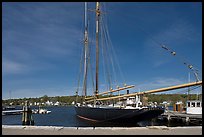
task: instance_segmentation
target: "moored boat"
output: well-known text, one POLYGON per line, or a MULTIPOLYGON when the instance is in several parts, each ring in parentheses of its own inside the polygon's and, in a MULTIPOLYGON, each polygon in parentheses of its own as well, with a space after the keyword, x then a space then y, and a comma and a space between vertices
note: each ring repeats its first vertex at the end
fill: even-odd
MULTIPOLYGON (((102 10, 101 11, 100 3, 96 2, 96 9, 87 9, 87 3, 85 3, 85 12, 84 17, 85 21, 84 42, 82 57, 80 62, 84 63, 79 65, 84 68, 80 68, 80 75, 82 70, 84 70, 82 83, 83 81, 82 91, 82 96, 78 96, 79 88, 79 84, 81 80, 78 80, 78 87, 76 93, 76 98, 75 105, 76 115, 80 118, 88 120, 97 122, 110 121, 114 122, 117 121, 128 121, 133 122, 145 120, 155 118, 163 113, 165 109, 159 106, 149 106, 145 105, 144 100, 140 101, 140 96, 147 94, 166 91, 198 85, 202 85, 202 81, 198 81, 190 83, 184 84, 163 88, 141 92, 129 93, 129 89, 134 88, 134 85, 127 85, 126 83, 121 87, 117 86, 116 90, 112 88, 113 84, 112 82, 111 72, 109 69, 114 61, 107 53, 114 54, 114 52, 110 52, 111 44, 107 46, 104 45, 111 43, 110 40, 107 28, 107 25, 103 25, 104 22, 103 17, 108 14, 102 10), (108 84, 108 90, 104 92, 99 92, 99 73, 101 74, 99 70, 99 59, 101 54, 103 54, 102 57, 105 61, 102 63, 106 65, 104 70, 105 70, 104 75, 108 77, 105 79, 108 84), (88 29, 91 25, 89 24, 90 18, 87 13, 89 11, 95 13, 96 26, 94 27, 95 31, 94 35, 95 39, 91 38, 91 42, 90 43, 89 32, 93 32, 88 29), (93 95, 88 97, 87 94, 88 80, 91 81, 93 95), (93 81, 92 67, 95 69, 95 80, 93 81), (95 53, 91 54, 90 51, 93 51, 92 47, 95 47, 95 53), (126 89, 127 93, 121 95, 120 91, 125 91, 126 89), (131 97, 135 97, 135 101, 131 102, 131 97), (95 67, 91 66, 94 60, 95 62, 95 67), (122 103, 120 102, 126 97, 126 101, 122 103), (91 55, 95 57, 92 61, 91 59, 91 55), (94 46, 89 45, 95 42, 94 46), (100 41, 101 43, 99 45, 99 38, 101 38, 100 41), (117 92, 117 95, 112 95, 117 92), (107 94, 109 96, 103 96, 107 94), (89 78, 87 77, 89 73, 89 78)), ((162 48, 168 50, 163 44, 162 48)), ((176 53, 171 52, 175 57, 176 53)), ((115 69, 113 69, 113 73, 116 73, 115 69)))

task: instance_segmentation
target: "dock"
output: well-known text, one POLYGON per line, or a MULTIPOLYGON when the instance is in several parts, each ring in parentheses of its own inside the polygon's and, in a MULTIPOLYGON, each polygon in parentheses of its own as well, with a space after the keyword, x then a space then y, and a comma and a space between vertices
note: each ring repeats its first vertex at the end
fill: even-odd
POLYGON ((172 111, 167 111, 165 112, 158 117, 158 119, 162 120, 173 121, 181 122, 189 124, 189 123, 198 125, 202 125, 202 114, 188 114, 184 112, 172 111))
POLYGON ((2 112, 2 116, 5 115, 17 115, 22 114, 23 110, 3 110, 2 112))
POLYGON ((7 125, 2 125, 2 135, 202 135, 202 126, 197 126, 179 127, 175 127, 157 126, 137 127, 66 127, 46 126, 19 126, 15 125, 11 126, 7 125))

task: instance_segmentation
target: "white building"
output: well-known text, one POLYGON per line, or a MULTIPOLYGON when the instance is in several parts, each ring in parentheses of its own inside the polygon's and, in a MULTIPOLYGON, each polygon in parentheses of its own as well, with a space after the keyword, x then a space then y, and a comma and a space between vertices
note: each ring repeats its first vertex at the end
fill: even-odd
POLYGON ((187 101, 186 107, 187 105, 186 109, 186 113, 189 114, 202 114, 202 101, 198 100, 190 100, 192 101, 187 101))
POLYGON ((58 102, 54 103, 55 106, 59 106, 57 105, 61 104, 57 101, 58 102))

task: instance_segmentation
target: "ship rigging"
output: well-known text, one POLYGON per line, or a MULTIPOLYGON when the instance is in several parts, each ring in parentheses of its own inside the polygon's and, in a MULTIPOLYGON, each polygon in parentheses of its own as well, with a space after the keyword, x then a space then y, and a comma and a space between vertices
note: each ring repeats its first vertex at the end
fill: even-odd
MULTIPOLYGON (((84 36, 84 41, 83 52, 81 60, 79 77, 78 82, 78 87, 76 91, 76 100, 75 105, 76 115, 81 118, 88 120, 95 121, 132 121, 137 121, 155 118, 156 117, 164 112, 164 108, 160 107, 151 107, 143 105, 140 101, 140 95, 166 91, 194 86, 198 85, 202 85, 202 81, 199 80, 195 71, 194 72, 197 79, 196 82, 187 83, 153 90, 131 93, 129 93, 129 89, 135 88, 135 85, 127 85, 125 81, 122 87, 119 87, 117 83, 117 89, 113 89, 113 81, 117 81, 117 78, 114 79, 113 76, 116 76, 116 67, 114 67, 114 59, 110 55, 115 53, 112 47, 107 25, 103 25, 107 22, 104 20, 106 13, 102 10, 100 2, 96 2, 96 9, 89 9, 87 4, 85 1, 84 21, 85 19, 84 36), (108 85, 107 91, 101 92, 100 88, 101 82, 101 77, 100 63, 104 64, 104 78, 108 85), (89 11, 95 14, 95 31, 93 36, 95 36, 95 40, 92 38, 90 38, 90 34, 94 32, 89 29, 92 26, 90 17, 87 11, 89 11), (80 81, 82 70, 83 66, 83 78, 82 95, 79 100, 79 89, 80 81), (88 83, 91 83, 92 87, 93 95, 89 97, 87 93, 88 89, 88 83), (136 104, 131 106, 126 102, 130 101, 130 97, 134 97, 136 104), (126 94, 121 95, 120 91, 125 91, 123 90, 127 90, 126 94), (93 46, 95 51, 94 54, 90 52, 93 51, 93 46), (94 77, 93 70, 96 72, 94 77), (118 94, 113 96, 116 91, 118 94), (112 67, 112 72, 110 68, 110 67, 112 67), (92 57, 95 56, 95 58, 92 57), (103 59, 103 61, 100 60, 103 59), (95 64, 95 66, 92 65, 95 64)), ((166 46, 162 45, 162 48, 166 50, 171 52, 171 54, 175 56, 176 52, 169 50, 166 46)), ((187 64, 190 69, 194 70, 192 65, 187 64)))

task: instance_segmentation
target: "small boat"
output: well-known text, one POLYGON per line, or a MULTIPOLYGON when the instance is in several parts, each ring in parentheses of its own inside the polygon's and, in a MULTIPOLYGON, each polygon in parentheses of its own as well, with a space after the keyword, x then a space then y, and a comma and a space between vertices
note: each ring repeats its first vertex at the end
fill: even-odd
POLYGON ((16 107, 14 106, 2 106, 2 115, 17 115, 22 114, 23 110, 21 109, 16 109, 16 107))
POLYGON ((52 112, 44 108, 40 107, 37 109, 33 109, 32 112, 34 114, 48 114, 52 112))
POLYGON ((15 106, 2 106, 2 110, 15 110, 16 109, 15 106))

